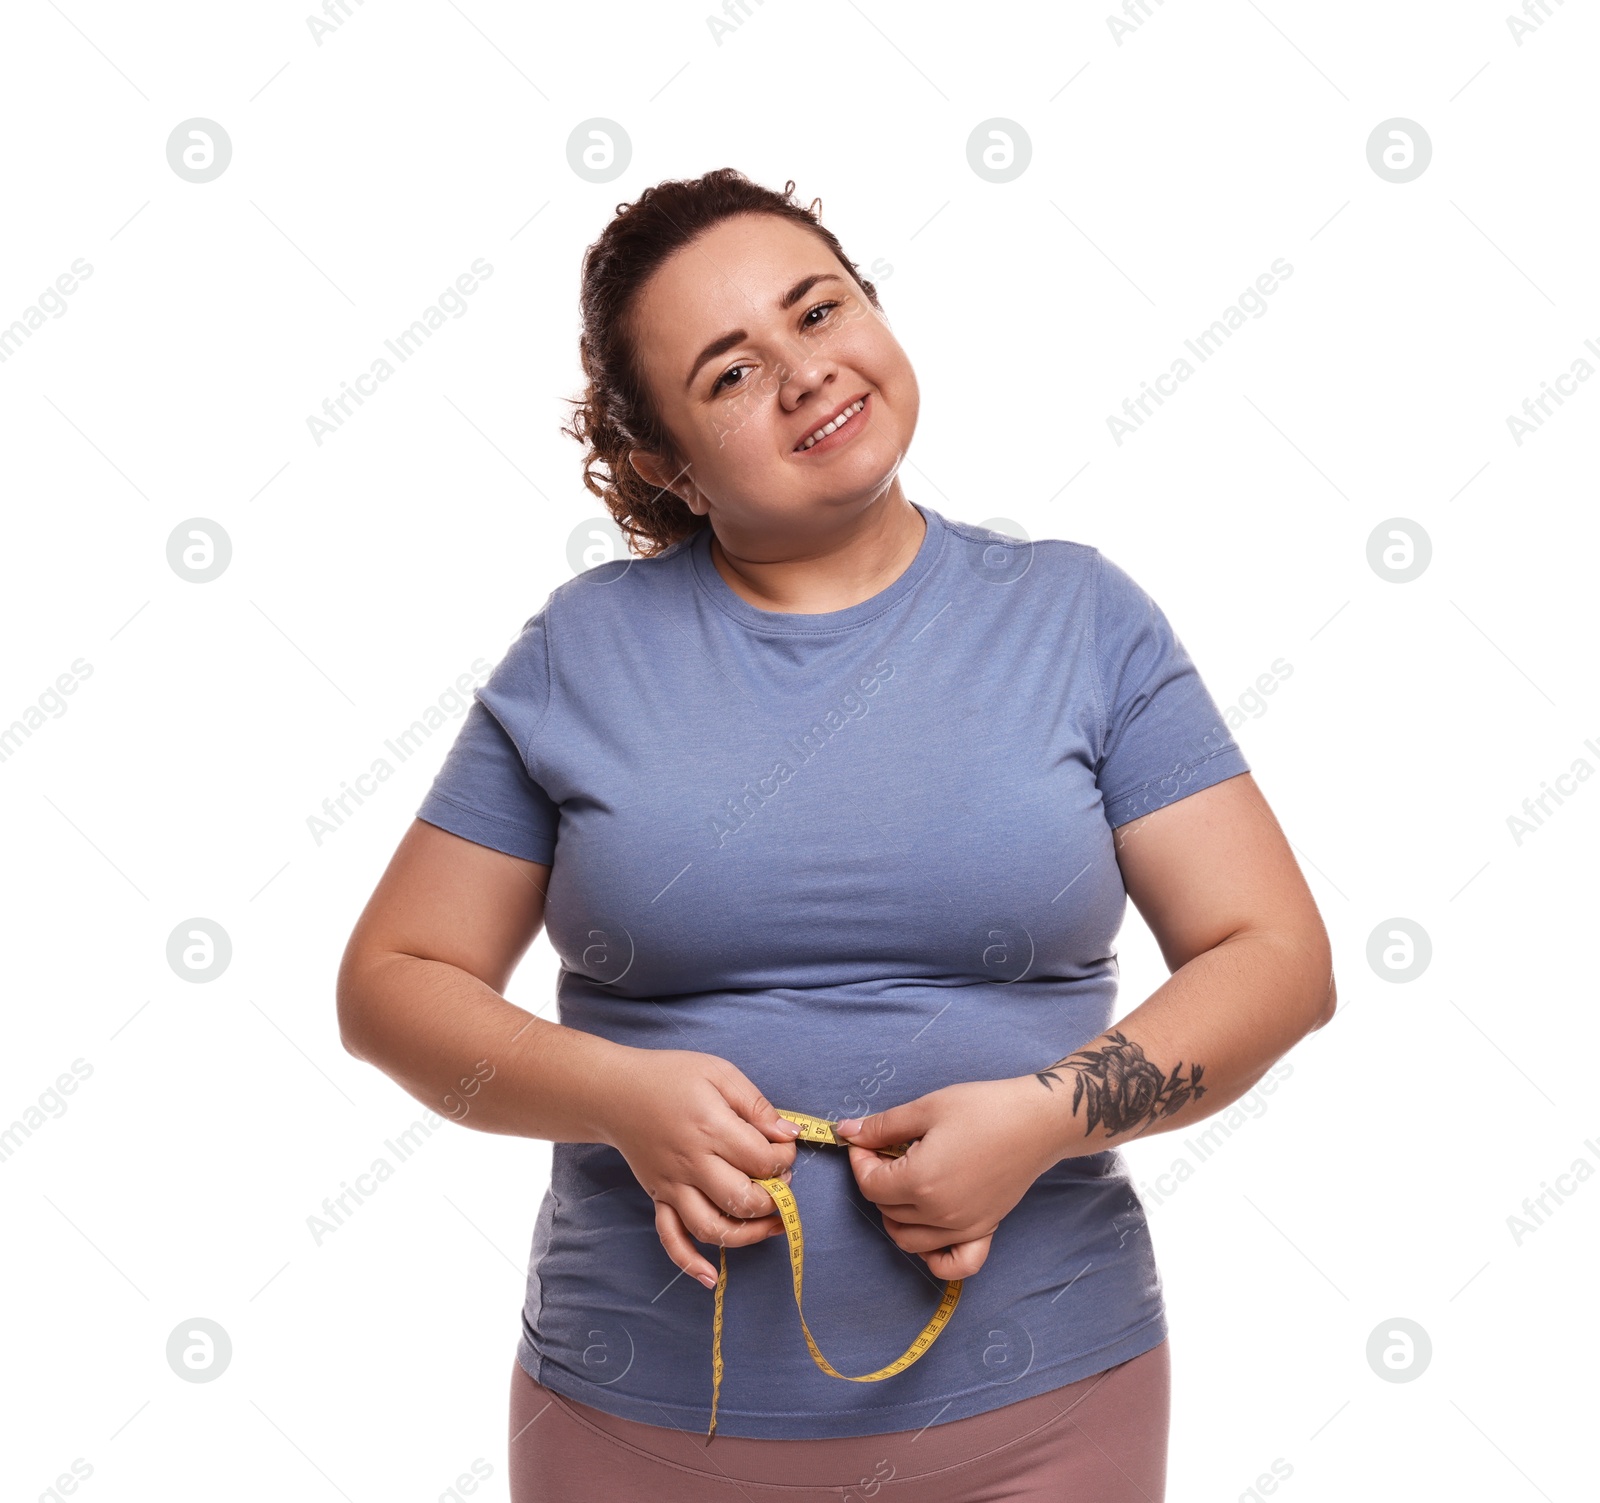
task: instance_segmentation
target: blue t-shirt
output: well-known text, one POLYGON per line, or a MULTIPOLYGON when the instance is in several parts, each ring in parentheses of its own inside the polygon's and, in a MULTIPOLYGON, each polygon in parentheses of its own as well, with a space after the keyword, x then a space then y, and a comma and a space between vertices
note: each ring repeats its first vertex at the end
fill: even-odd
MULTIPOLYGON (((704 529, 652 559, 607 562, 555 588, 483 684, 417 816, 472 841, 551 867, 544 923, 559 958, 558 1022, 633 1047, 702 1050, 734 1062, 776 1106, 836 1119, 896 1105, 948 1084, 1034 1073, 1090 1042, 1112 1024, 1125 897, 1112 828, 1250 768, 1188 655, 1155 601, 1097 548, 1054 538, 1023 544, 919 506, 927 532, 909 567, 883 591, 849 608, 816 614, 765 612, 740 598, 715 569, 704 529)), ((786 1238, 729 1250, 718 1432, 738 1437, 799 1438, 878 1434, 966 1418, 1095 1374, 1157 1346, 1167 1334, 1161 1284, 1142 1207, 1121 1154, 1113 1150, 1064 1159, 1038 1179, 1001 1224, 947 1327, 914 1365, 878 1383, 841 1382, 814 1365, 795 1308, 786 1238)), ((711 1417, 713 1293, 675 1267, 658 1240, 651 1200, 613 1147, 555 1142, 550 1183, 536 1220, 517 1359, 542 1385, 621 1418, 704 1433, 711 1417)), ((806 1237, 805 1317, 826 1358, 844 1374, 868 1374, 897 1358, 935 1311, 944 1283, 889 1240, 840 1148, 800 1145, 792 1183, 806 1237)))

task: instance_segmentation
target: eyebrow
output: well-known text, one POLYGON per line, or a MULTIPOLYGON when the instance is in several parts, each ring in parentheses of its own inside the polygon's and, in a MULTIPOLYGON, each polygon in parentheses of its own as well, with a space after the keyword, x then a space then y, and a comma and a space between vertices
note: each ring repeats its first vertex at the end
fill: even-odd
MULTIPOLYGON (((696 376, 704 364, 749 338, 747 331, 741 328, 730 332, 708 343, 696 359, 685 382, 685 389, 692 385, 696 376)), ((833 273, 807 275, 792 286, 778 301, 779 310, 787 310, 800 300, 815 285, 828 281, 845 281, 842 277, 833 273)))

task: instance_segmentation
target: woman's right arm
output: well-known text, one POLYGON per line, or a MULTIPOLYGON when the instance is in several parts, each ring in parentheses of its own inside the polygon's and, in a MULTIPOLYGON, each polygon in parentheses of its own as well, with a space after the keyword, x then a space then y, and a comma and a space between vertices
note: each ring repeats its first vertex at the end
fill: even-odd
POLYGON ((703 1279, 711 1267, 687 1239, 743 1245, 783 1231, 771 1197, 751 1180, 789 1170, 795 1154, 790 1125, 732 1062, 693 1051, 634 1048, 531 1015, 500 995, 542 925, 550 866, 523 860, 414 819, 354 928, 339 969, 336 990, 340 1036, 347 1052, 379 1068, 416 1099, 442 1115, 480 1131, 616 1147, 657 1206, 657 1227, 672 1261, 703 1279))
POLYGON ((500 995, 541 927, 550 866, 519 859, 415 820, 400 844, 350 936, 338 974, 337 1003, 341 1040, 349 1053, 374 1065, 432 1110, 479 1130, 566 1142, 604 1142, 601 1121, 609 1086, 629 1050, 603 1038, 532 1016, 500 995))

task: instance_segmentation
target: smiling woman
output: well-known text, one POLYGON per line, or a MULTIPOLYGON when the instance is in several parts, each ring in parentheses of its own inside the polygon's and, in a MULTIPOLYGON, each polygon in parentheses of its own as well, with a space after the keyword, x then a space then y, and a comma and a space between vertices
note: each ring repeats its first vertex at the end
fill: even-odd
POLYGON ((718 512, 708 555, 731 589, 754 605, 773 611, 828 611, 859 601, 903 569, 923 537, 922 520, 904 497, 897 471, 916 425, 921 397, 908 356, 891 332, 872 284, 811 212, 780 195, 726 169, 691 183, 659 183, 623 209, 585 258, 581 355, 590 387, 567 431, 590 446, 584 479, 646 558, 702 529, 714 503, 718 512))
POLYGON ((552 1141, 550 1183, 538 1212, 512 1379, 512 1503, 739 1498, 768 1485, 795 1499, 888 1494, 927 1503, 1057 1499, 1160 1503, 1167 1469, 1167 1319, 1151 1236, 1120 1144, 1194 1123, 1237 1101, 1334 1006, 1328 939, 1291 853, 1196 666, 1155 600, 1094 546, 1050 537, 1026 546, 905 497, 899 472, 918 420, 918 383, 871 287, 811 211, 729 169, 654 187, 620 209, 584 259, 582 357, 588 385, 567 431, 588 447, 584 479, 629 536, 635 556, 591 569, 552 590, 491 673, 349 944, 338 987, 344 1042, 431 1106, 477 1083, 467 1127, 552 1141), (1118 1019, 1116 939, 1131 895, 1173 975, 1118 1019), (560 960, 557 1022, 513 1008, 501 991, 542 924, 560 960), (821 1134, 797 1143, 795 1114, 821 1134))

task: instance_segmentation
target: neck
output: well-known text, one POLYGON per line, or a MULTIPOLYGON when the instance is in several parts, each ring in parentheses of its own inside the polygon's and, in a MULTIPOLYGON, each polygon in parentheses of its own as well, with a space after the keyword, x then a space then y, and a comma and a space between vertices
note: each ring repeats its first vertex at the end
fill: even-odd
POLYGON ((720 575, 737 595, 759 609, 796 614, 815 614, 846 609, 886 589, 910 564, 922 544, 927 525, 920 513, 904 496, 897 476, 891 487, 868 508, 823 535, 793 531, 778 535, 771 531, 727 537, 713 529, 709 554, 720 575))

